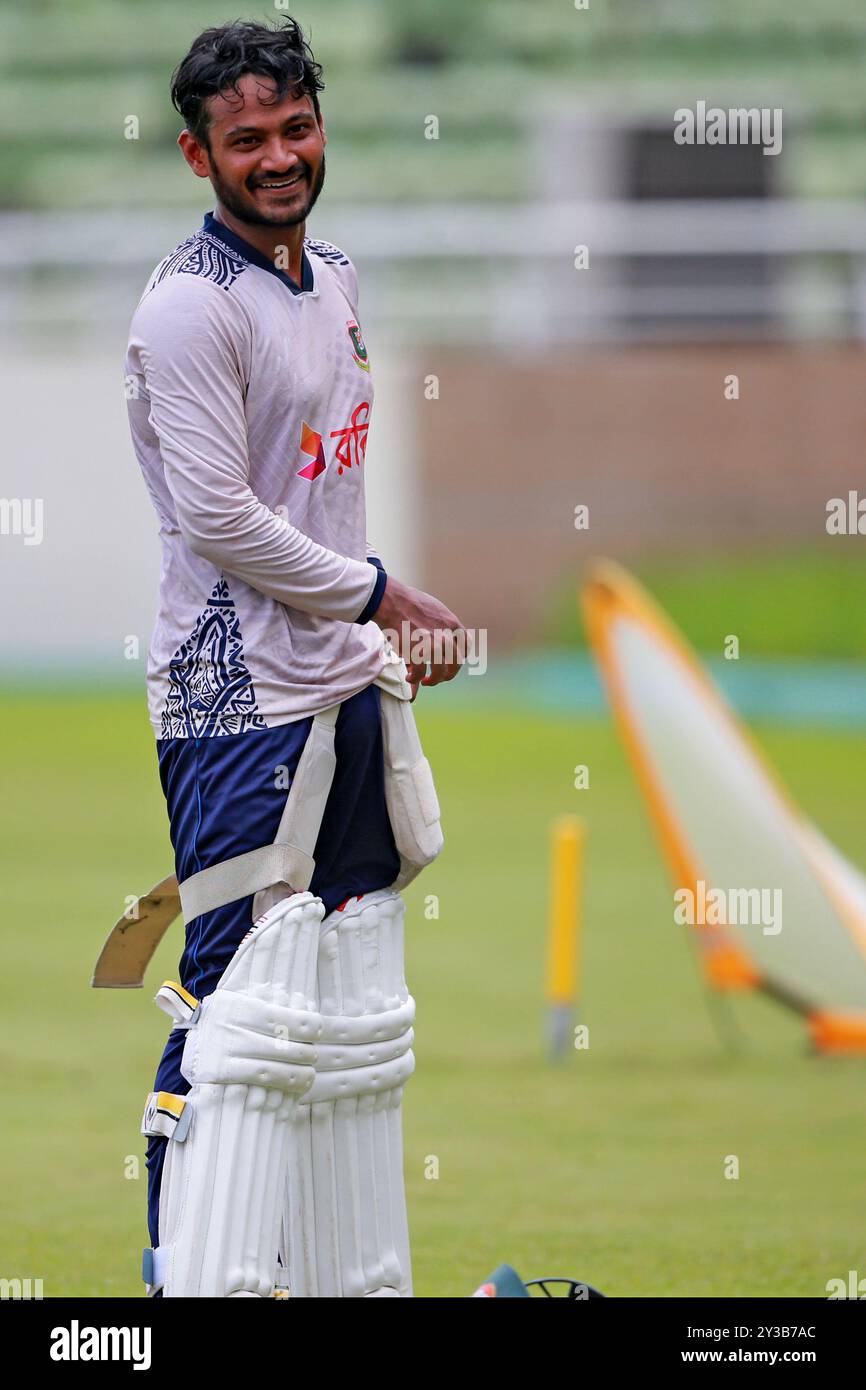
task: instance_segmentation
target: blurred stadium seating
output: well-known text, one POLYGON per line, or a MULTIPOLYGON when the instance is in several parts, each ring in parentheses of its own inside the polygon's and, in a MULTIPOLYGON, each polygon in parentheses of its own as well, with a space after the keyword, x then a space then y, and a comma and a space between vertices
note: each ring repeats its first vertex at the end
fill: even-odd
MULTIPOLYGON (((866 337, 866 85, 866 13, 858 0, 701 0, 608 0, 581 11, 560 0, 463 4, 455 0, 288 0, 324 66, 329 181, 308 230, 348 248, 361 273, 361 313, 378 381, 367 495, 392 568, 444 595, 467 622, 488 627, 493 645, 537 641, 586 555, 603 549, 628 558, 825 545, 824 501, 855 486, 862 421, 862 344, 866 337), (772 158, 749 146, 687 149, 672 142, 674 110, 696 103, 783 108, 783 151, 772 158), (743 375, 742 398, 733 408, 721 393, 728 372, 743 375), (577 537, 570 520, 576 503, 591 506, 591 530, 577 537), (590 247, 590 272, 574 269, 577 244, 590 247), (439 406, 423 394, 429 376, 439 377, 439 406), (424 138, 426 117, 439 118, 439 139, 424 138)), ((180 123, 167 100, 170 71, 200 28, 236 15, 280 17, 274 4, 217 9, 210 0, 0 4, 0 113, 15 137, 0 144, 0 364, 11 402, 9 490, 63 499, 63 517, 37 561, 8 546, 0 559, 2 582, 27 585, 31 611, 22 613, 11 646, 23 649, 30 633, 56 657, 92 641, 119 651, 123 632, 147 630, 156 557, 116 392, 128 319, 154 262, 195 226, 211 191, 190 178, 174 144, 180 123), (94 467, 107 513, 98 557, 76 545, 90 515, 79 477, 94 467), (100 587, 97 563, 117 567, 127 620, 100 587), (51 600, 61 576, 73 588, 60 630, 51 600), (128 117, 138 118, 137 140, 124 138, 128 117)))

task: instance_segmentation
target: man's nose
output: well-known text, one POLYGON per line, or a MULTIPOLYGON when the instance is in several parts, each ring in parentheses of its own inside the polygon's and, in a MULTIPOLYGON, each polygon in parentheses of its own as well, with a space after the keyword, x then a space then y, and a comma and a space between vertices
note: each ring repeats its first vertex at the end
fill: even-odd
POLYGON ((260 163, 263 169, 276 172, 287 172, 298 165, 299 161, 288 141, 278 138, 268 141, 262 150, 260 163))

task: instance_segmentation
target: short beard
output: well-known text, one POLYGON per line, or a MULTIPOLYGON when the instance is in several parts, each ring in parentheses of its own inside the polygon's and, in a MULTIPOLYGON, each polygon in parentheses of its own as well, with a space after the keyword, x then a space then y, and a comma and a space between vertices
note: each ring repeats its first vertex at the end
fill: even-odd
POLYGON ((315 204, 322 190, 325 178, 325 157, 323 152, 319 171, 311 188, 308 201, 301 210, 288 216, 275 213, 270 215, 258 209, 252 202, 253 194, 249 194, 250 201, 245 200, 233 189, 227 186, 221 176, 213 155, 209 152, 210 178, 214 191, 223 207, 240 221, 251 225, 274 226, 294 226, 305 221, 315 204))

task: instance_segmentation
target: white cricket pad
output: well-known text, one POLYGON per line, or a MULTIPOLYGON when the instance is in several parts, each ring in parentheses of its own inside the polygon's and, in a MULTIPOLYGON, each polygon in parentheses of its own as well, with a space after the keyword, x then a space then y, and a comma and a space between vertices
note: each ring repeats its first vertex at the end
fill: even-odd
POLYGON ((351 899, 322 922, 318 966, 318 995, 323 1024, 313 1087, 303 1096, 293 1115, 293 1149, 286 1189, 282 1259, 288 1265, 291 1296, 316 1297, 411 1296, 412 1286, 403 1168, 401 1104, 404 1084, 414 1070, 413 1039, 414 1002, 405 986, 403 952, 404 902, 398 893, 386 888, 351 899))
MULTIPOLYGON (((292 1112, 315 1078, 316 1043, 323 1025, 315 1004, 318 937, 324 909, 320 899, 306 892, 289 896, 258 919, 226 969, 215 992, 202 1000, 190 1023, 178 1015, 178 1026, 189 1027, 180 1070, 192 1084, 186 1107, 192 1113, 182 1141, 180 1123, 167 1145, 160 1195, 159 1246, 151 1263, 166 1297, 274 1296, 283 1197, 289 1159, 292 1112)), ((161 991, 160 1006, 166 1009, 171 993, 161 991)))

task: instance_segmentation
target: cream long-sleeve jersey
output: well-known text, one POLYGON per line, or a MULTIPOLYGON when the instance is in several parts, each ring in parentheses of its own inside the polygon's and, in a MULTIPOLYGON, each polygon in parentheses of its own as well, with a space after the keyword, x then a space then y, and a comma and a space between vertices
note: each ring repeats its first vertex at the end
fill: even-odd
POLYGON ((208 213, 203 226, 157 266, 133 317, 126 363, 126 385, 132 441, 158 519, 162 549, 159 605, 148 660, 148 701, 153 727, 160 738, 214 736, 279 725, 325 709, 375 681, 387 661, 385 635, 369 620, 378 606, 387 578, 381 561, 366 541, 364 483, 366 440, 373 398, 370 364, 357 317, 357 277, 348 256, 329 243, 305 238, 300 285, 208 213))

